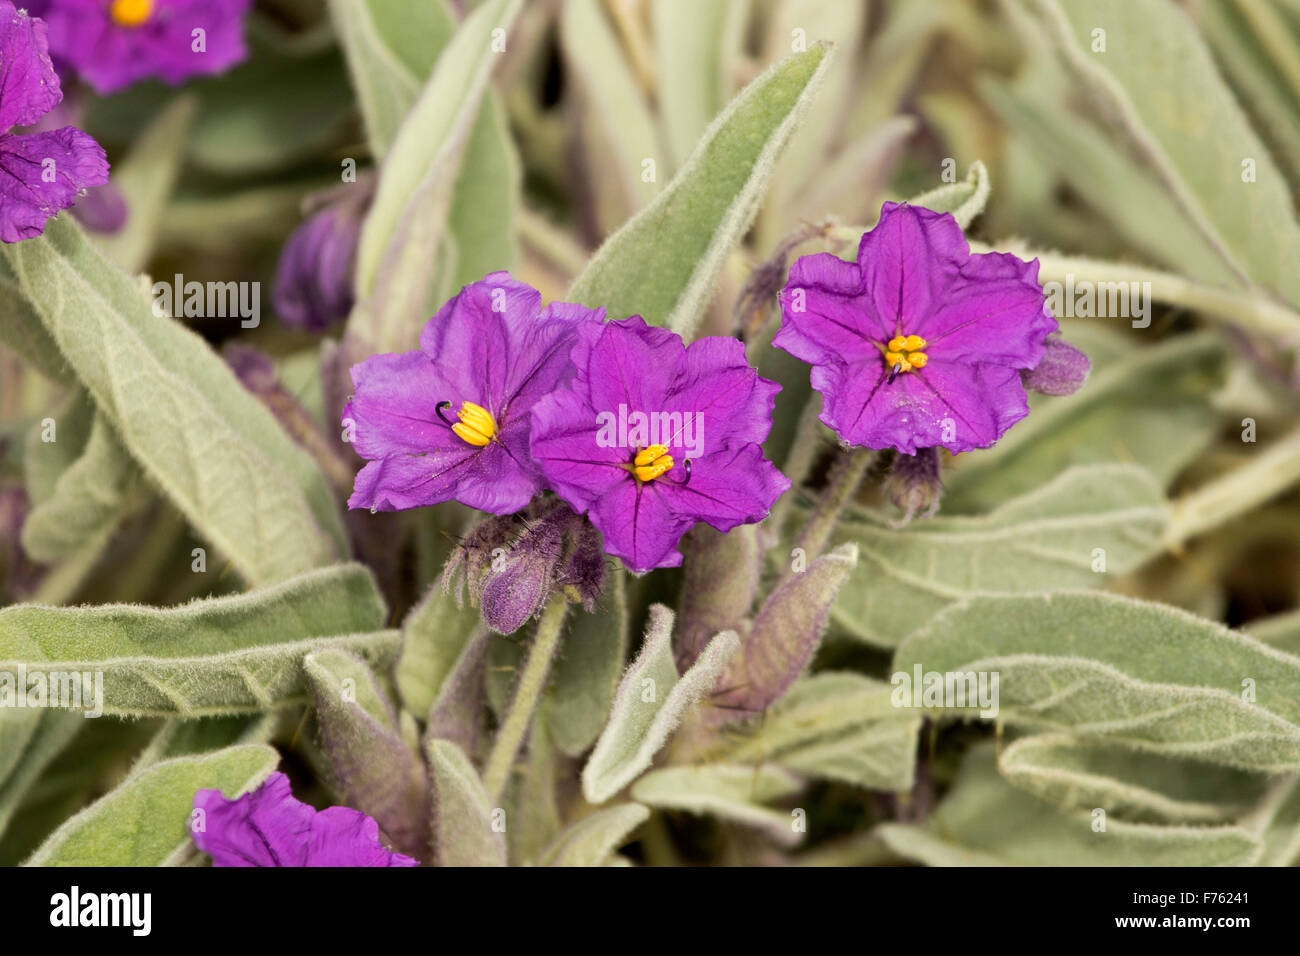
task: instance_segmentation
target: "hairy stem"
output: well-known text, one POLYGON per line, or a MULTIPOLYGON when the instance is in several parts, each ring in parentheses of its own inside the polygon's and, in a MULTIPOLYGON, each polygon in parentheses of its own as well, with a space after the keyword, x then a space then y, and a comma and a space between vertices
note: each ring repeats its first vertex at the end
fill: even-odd
POLYGON ((873 449, 854 447, 841 450, 832 466, 826 486, 812 514, 796 540, 795 547, 804 550, 803 559, 809 563, 823 552, 838 522, 841 513, 858 488, 875 454, 873 449))
POLYGON ((483 782, 492 803, 498 802, 508 782, 515 759, 519 752, 539 702, 559 643, 568 604, 563 594, 556 593, 550 598, 543 612, 506 716, 497 733, 485 766, 483 782))

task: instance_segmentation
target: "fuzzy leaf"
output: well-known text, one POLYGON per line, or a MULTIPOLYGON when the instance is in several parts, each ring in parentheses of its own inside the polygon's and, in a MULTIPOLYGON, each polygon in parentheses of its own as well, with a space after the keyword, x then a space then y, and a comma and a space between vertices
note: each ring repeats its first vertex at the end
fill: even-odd
POLYGON ((773 166, 815 93, 829 63, 829 48, 819 45, 777 63, 756 79, 717 117, 688 161, 655 200, 606 241, 571 287, 567 299, 593 307, 603 306, 612 319, 639 313, 651 324, 665 326, 689 338, 710 302, 723 261, 748 230, 771 176, 773 166))
POLYGON ((329 647, 349 648, 381 666, 392 660, 397 651, 398 633, 380 630, 386 613, 369 571, 360 565, 346 565, 312 572, 270 588, 234 596, 203 600, 165 610, 132 605, 65 608, 19 605, 0 610, 0 671, 14 672, 21 663, 31 671, 58 670, 102 672, 104 713, 123 715, 176 715, 192 717, 264 710, 301 702, 308 693, 300 662, 307 653, 329 647))
POLYGON ((540 861, 543 866, 590 867, 603 865, 627 839, 628 835, 648 818, 651 812, 645 807, 636 803, 627 803, 600 810, 578 821, 565 830, 542 854, 540 861))
POLYGON ((326 754, 334 771, 335 790, 341 802, 374 818, 400 851, 420 858, 426 856, 428 791, 424 768, 399 735, 396 716, 370 668, 361 659, 335 648, 309 654, 302 663, 312 694, 326 754))
POLYGON ((757 594, 762 566, 757 525, 741 525, 724 534, 702 523, 692 530, 686 540, 685 574, 681 594, 679 619, 678 664, 688 666, 712 636, 723 630, 734 629, 748 616, 757 594))
POLYGON ((983 211, 990 194, 990 185, 987 170, 982 162, 977 161, 972 163, 965 180, 959 183, 944 185, 908 200, 913 205, 922 206, 937 212, 951 212, 963 230, 968 228, 973 219, 983 211))
POLYGON ((404 705, 408 711, 419 716, 427 715, 461 655, 478 633, 484 630, 478 611, 467 603, 458 607, 454 596, 444 592, 439 581, 435 581, 419 604, 409 612, 402 624, 402 647, 395 673, 395 679, 404 705))
POLYGON ((23 800, 49 764, 60 754, 82 727, 84 720, 81 716, 52 709, 30 712, 6 710, 0 717, 0 753, 7 754, 14 768, 9 774, 0 764, 0 834, 3 834, 9 822, 23 800), (13 718, 21 713, 20 722, 33 724, 31 732, 22 734, 22 743, 18 743, 12 731, 13 718))
POLYGON ((1276 782, 1251 814, 1240 822, 1263 842, 1260 855, 1253 863, 1258 866, 1294 866, 1300 863, 1300 776, 1293 776, 1276 782))
POLYGON ((841 592, 832 618, 837 626, 858 639, 888 648, 952 603, 979 591, 1027 592, 1076 587, 1102 587, 1114 576, 1134 569, 1161 551, 1161 536, 1168 519, 1165 503, 1158 485, 1144 469, 1127 465, 1075 466, 1037 490, 1006 502, 986 516, 943 518, 915 521, 903 529, 893 529, 880 517, 857 511, 842 521, 835 539, 858 544, 860 560, 849 584, 841 592), (1104 550, 1105 574, 1095 571, 1099 548, 1104 550))
POLYGON ((814 561, 805 571, 795 574, 776 588, 755 618, 743 641, 740 653, 730 659, 718 684, 714 717, 719 721, 762 713, 782 696, 807 668, 822 638, 835 600, 858 561, 858 547, 851 543, 842 545, 814 561))
POLYGON ((1067 810, 1090 810, 1097 807, 1130 822, 1217 823, 1235 817, 1261 796, 1265 781, 1257 776, 1230 769, 1203 765, 1075 739, 1067 734, 1046 734, 1022 738, 1007 746, 999 756, 999 770, 1011 784, 1067 810))
POLYGON ((876 829, 890 849, 908 859, 934 866, 1199 866, 1248 864, 1259 851, 1259 841, 1243 827, 1161 826, 1131 823, 1106 817, 1104 832, 1093 831, 1093 815, 1085 813, 1068 814, 1012 786, 997 775, 991 746, 984 746, 970 752, 954 785, 926 826, 890 823, 876 829))
POLYGON ((1300 659, 1180 610, 1112 595, 1069 592, 1049 595, 974 596, 948 610, 906 639, 894 655, 895 672, 989 672, 999 674, 1000 718, 1013 725, 1069 731, 1156 753, 1269 773, 1300 770, 1300 659))
POLYGON ((728 660, 740 647, 735 632, 721 632, 706 646, 690 669, 680 676, 674 663, 671 644, 673 613, 662 605, 652 605, 642 649, 618 686, 608 721, 587 762, 582 775, 583 792, 589 803, 599 804, 614 796, 645 770, 681 720, 687 709, 710 691, 728 660))
POLYGON ((66 822, 46 840, 25 865, 50 866, 158 866, 183 853, 190 846, 189 822, 196 790, 217 788, 230 799, 252 790, 270 775, 280 758, 274 749, 263 745, 237 746, 201 757, 183 757, 164 761, 136 776, 129 777, 123 784, 66 822))
POLYGON ((643 804, 661 809, 682 810, 701 815, 712 815, 727 821, 756 828, 783 845, 792 845, 800 841, 801 831, 795 829, 791 814, 765 808, 760 804, 788 796, 798 791, 803 784, 799 777, 779 768, 766 766, 719 765, 692 767, 669 767, 653 771, 641 777, 632 787, 632 796, 643 804))
POLYGON ((895 708, 891 702, 892 687, 887 683, 850 672, 823 672, 800 680, 764 715, 760 725, 714 756, 728 763, 774 764, 801 774, 843 781, 871 789, 905 791, 912 788, 921 718, 919 712, 895 708))
POLYGON ((478 774, 467 757, 454 743, 433 739, 428 747, 432 786, 434 859, 439 866, 506 866, 506 850, 503 832, 493 830, 493 809, 478 774))
POLYGON ((71 218, 61 217, 49 223, 42 237, 4 246, 4 254, 65 357, 136 461, 192 522, 253 584, 270 583, 331 562, 347 550, 331 489, 310 456, 291 442, 268 411, 199 337, 170 318, 157 316, 143 290, 94 250, 71 218))

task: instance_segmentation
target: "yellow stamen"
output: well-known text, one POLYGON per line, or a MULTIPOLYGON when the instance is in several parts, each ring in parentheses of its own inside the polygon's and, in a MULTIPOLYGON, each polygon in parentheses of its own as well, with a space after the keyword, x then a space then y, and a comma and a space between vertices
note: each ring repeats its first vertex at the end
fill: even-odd
POLYGON ((113 0, 110 10, 110 15, 113 21, 120 26, 127 27, 138 27, 147 22, 152 15, 154 7, 154 0, 113 0))
POLYGON ((633 461, 633 472, 640 482, 648 482, 660 476, 673 468, 674 462, 673 458, 667 454, 668 448, 662 445, 652 445, 637 453, 633 461))
POLYGON ((459 412, 460 421, 451 426, 453 432, 469 444, 481 447, 488 445, 495 436, 497 429, 495 421, 489 412, 479 405, 469 402, 463 402, 459 412))
POLYGON ((928 345, 927 341, 919 335, 910 334, 908 335, 897 335, 890 339, 886 346, 882 348, 886 364, 890 370, 897 369, 898 373, 924 368, 928 361, 928 355, 922 350, 928 345))

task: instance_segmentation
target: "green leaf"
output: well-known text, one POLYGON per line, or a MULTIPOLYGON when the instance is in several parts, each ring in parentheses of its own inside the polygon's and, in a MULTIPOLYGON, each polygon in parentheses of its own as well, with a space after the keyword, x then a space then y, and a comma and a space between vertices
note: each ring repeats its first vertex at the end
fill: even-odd
POLYGON ((1253 812, 1241 821, 1242 825, 1258 836, 1262 843, 1262 850, 1254 865, 1261 866, 1294 866, 1300 863, 1300 776, 1291 776, 1275 783, 1253 812))
POLYGON ((3 834, 14 814, 46 768, 64 749, 82 728, 84 717, 51 709, 23 714, 18 720, 26 724, 33 717, 31 733, 25 734, 23 744, 17 744, 10 732, 15 712, 7 710, 0 718, 0 740, 16 769, 8 773, 0 767, 0 834, 3 834))
POLYGON ((730 763, 773 764, 801 774, 837 780, 877 790, 907 791, 912 788, 921 718, 918 712, 899 709, 891 703, 892 688, 888 683, 851 672, 824 672, 802 679, 764 715, 761 725, 711 757, 730 763))
POLYGON ((88 541, 110 530, 120 519, 139 471, 103 416, 96 413, 89 438, 80 456, 59 477, 51 494, 30 512, 22 528, 22 547, 32 559, 44 563, 54 563, 73 554, 88 541))
POLYGON ((1113 575, 1129 572, 1162 551, 1161 537, 1168 520, 1164 498, 1154 479, 1141 467, 1114 464, 1072 467, 1035 491, 1007 501, 985 516, 918 520, 900 529, 892 528, 882 516, 851 510, 836 530, 836 541, 853 541, 859 548, 859 561, 850 583, 841 592, 832 616, 837 627, 857 638, 884 647, 896 646, 902 638, 951 604, 980 591, 1031 592, 1064 588, 1104 587, 1113 575), (1104 574, 1094 570, 1104 558, 1104 574))
POLYGON ((27 364, 54 382, 67 382, 70 378, 69 371, 56 343, 46 330, 40 318, 17 284, 17 279, 5 259, 0 258, 0 315, 4 315, 4 321, 0 322, 0 345, 13 351, 27 364))
POLYGON ((1190 18, 1174 3, 1162 0, 1134 4, 1123 0, 1036 0, 1036 5, 1066 64, 1095 96, 1108 116, 1156 173, 1161 184, 1235 270, 1300 306, 1300 278, 1293 266, 1300 253, 1300 230, 1293 212, 1293 201, 1284 179, 1222 79, 1190 18), (1099 25, 1107 28, 1107 51, 1103 54, 1089 53, 1092 30, 1099 25), (1243 158, 1255 160, 1255 181, 1243 181, 1243 158), (1155 89, 1178 89, 1179 95, 1151 95, 1155 89))
POLYGON ((673 613, 662 605, 652 605, 642 650, 623 678, 616 692, 609 720, 586 763, 582 776, 583 792, 589 803, 598 804, 611 798, 647 769, 689 707, 712 689, 728 660, 739 649, 739 639, 733 631, 720 633, 706 646, 690 669, 679 677, 671 647, 673 613))
POLYGON ((342 803, 373 817, 400 851, 419 858, 426 857, 429 837, 427 823, 428 787, 424 767, 400 736, 395 713, 366 662, 339 649, 325 649, 306 656, 303 665, 316 709, 324 749, 332 767, 334 788, 342 803))
POLYGON ((429 743, 428 751, 431 771, 433 806, 433 840, 435 861, 440 866, 506 866, 506 851, 503 833, 494 827, 494 810, 478 774, 465 754, 454 744, 447 741, 435 740, 429 743))
POLYGON ((762 564, 757 525, 741 525, 724 534, 700 522, 689 534, 685 541, 685 573, 682 585, 678 623, 678 660, 691 660, 715 634, 723 630, 736 629, 749 614, 757 594, 762 564))
POLYGON ((616 571, 602 600, 604 606, 589 614, 577 608, 567 619, 559 653, 553 665, 543 708, 551 738, 560 751, 569 756, 577 756, 591 746, 605 725, 626 658, 628 639, 628 627, 624 575, 616 571))
POLYGON ((167 316, 156 316, 146 292, 94 250, 73 220, 64 216, 49 223, 44 236, 5 246, 3 251, 56 343, 136 461, 207 539, 219 548, 252 584, 269 583, 333 562, 347 547, 331 489, 312 459, 285 435, 268 410, 242 386, 218 356, 197 336, 167 316))
POLYGON ((439 581, 435 581, 419 604, 409 612, 402 624, 402 647, 395 673, 395 680, 405 708, 413 714, 422 718, 428 714, 445 682, 465 649, 469 646, 474 635, 484 629, 479 612, 467 602, 458 607, 455 595, 444 592, 439 581))
POLYGON ((591 867, 603 865, 627 839, 628 835, 650 817, 650 811, 638 803, 629 803, 602 809, 572 824, 541 854, 539 865, 565 867, 591 867))
POLYGON ((802 787, 801 778, 784 770, 773 766, 706 765, 697 767, 669 767, 653 771, 639 778, 630 790, 634 799, 654 808, 686 811, 699 815, 715 816, 727 821, 758 829, 780 844, 792 845, 800 841, 802 831, 795 829, 792 814, 767 809, 760 804, 792 795, 802 787))
POLYGON ((1062 593, 1046 595, 970 597, 907 638, 895 653, 894 672, 998 673, 1000 718, 1013 725, 1072 732, 1155 753, 1273 774, 1300 769, 1300 659, 1177 609, 1108 594, 1062 593))
POLYGON ((97 417, 94 404, 84 390, 76 389, 65 398, 49 417, 53 425, 52 431, 47 430, 44 420, 33 423, 28 433, 23 457, 24 483, 32 505, 38 506, 54 497, 60 479, 77 461, 85 450, 97 417))
POLYGON ((381 667, 396 657, 398 633, 380 630, 386 613, 369 570, 359 565, 346 565, 306 574, 277 586, 235 596, 203 600, 168 610, 129 605, 65 608, 19 605, 0 609, 0 671, 14 672, 20 664, 32 671, 102 672, 105 714, 204 716, 256 711, 302 702, 308 694, 301 661, 307 653, 333 646, 355 651, 381 667))
POLYGON ((1265 781, 1256 775, 1080 740, 1065 734, 1046 734, 1022 738, 1007 746, 999 756, 998 769, 1011 784, 1067 810, 1105 809, 1108 814, 1133 822, 1218 823, 1237 816, 1261 796, 1265 781))
POLYGON ((1087 354, 1094 368, 1085 386, 1070 397, 1034 395, 1030 398, 1031 415, 1011 429, 994 447, 961 455, 945 481, 948 487, 942 506, 947 513, 983 511, 997 506, 1010 495, 1026 493, 1052 479, 1070 465, 1120 461, 1143 465, 1166 486, 1191 461, 1201 454, 1218 429, 1209 397, 1220 377, 1225 347, 1221 336, 1213 332, 1176 336, 1153 346, 1134 349, 1131 338, 1076 320, 1067 327, 1066 338, 1087 354))
POLYGON ((1012 786, 997 775, 991 746, 983 746, 970 751, 956 782, 931 819, 923 826, 892 823, 879 826, 876 831, 893 851, 910 860, 934 866, 1203 866, 1248 864, 1259 851, 1259 841, 1242 827, 1161 826, 1130 823, 1106 817, 1104 832, 1094 831, 1092 814, 1068 814, 1012 786))
POLYGON ((25 865, 48 866, 161 866, 188 849, 190 838, 188 828, 195 792, 201 789, 218 789, 230 800, 252 790, 270 775, 279 759, 275 750, 264 745, 238 746, 200 757, 183 757, 164 761, 136 776, 130 777, 119 787, 73 817, 48 838, 25 865))
POLYGON ((166 207, 179 176, 198 103, 193 96, 185 95, 177 98, 156 117, 135 141, 128 156, 112 168, 112 183, 126 201, 130 213, 123 228, 114 234, 101 237, 98 242, 109 258, 131 274, 145 267, 153 251, 166 207))
POLYGON ((950 212, 964 231, 983 210, 991 192, 987 170, 982 162, 976 161, 970 165, 966 179, 959 183, 944 185, 908 200, 913 205, 922 206, 937 212, 950 212))
POLYGON ((567 299, 593 307, 604 307, 613 319, 638 313, 652 324, 665 326, 689 338, 712 298, 724 260, 743 237, 753 219, 765 191, 777 156, 788 142, 826 72, 829 48, 819 45, 777 63, 756 79, 717 117, 688 161, 655 200, 606 241, 571 287, 567 299))

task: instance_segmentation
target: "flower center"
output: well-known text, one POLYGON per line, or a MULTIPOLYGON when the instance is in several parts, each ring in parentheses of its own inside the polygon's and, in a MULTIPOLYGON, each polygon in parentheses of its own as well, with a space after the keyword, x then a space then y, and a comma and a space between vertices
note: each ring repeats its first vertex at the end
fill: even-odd
POLYGON ((637 479, 642 482, 649 482, 662 475, 673 468, 674 462, 673 458, 667 454, 668 448, 662 445, 651 445, 636 454, 633 460, 633 471, 637 479))
POLYGON ((113 21, 120 26, 127 27, 137 27, 143 25, 152 15, 154 7, 154 0, 113 0, 110 10, 110 14, 113 21))
POLYGON ((451 425, 452 431, 469 444, 481 447, 488 445, 496 435, 497 425, 491 414, 481 406, 470 402, 463 402, 458 414, 459 421, 451 425))
POLYGON ((923 350, 927 345, 926 339, 914 334, 904 336, 898 335, 889 341, 884 351, 886 364, 892 369, 898 371, 907 371, 923 368, 928 361, 928 356, 923 350))

